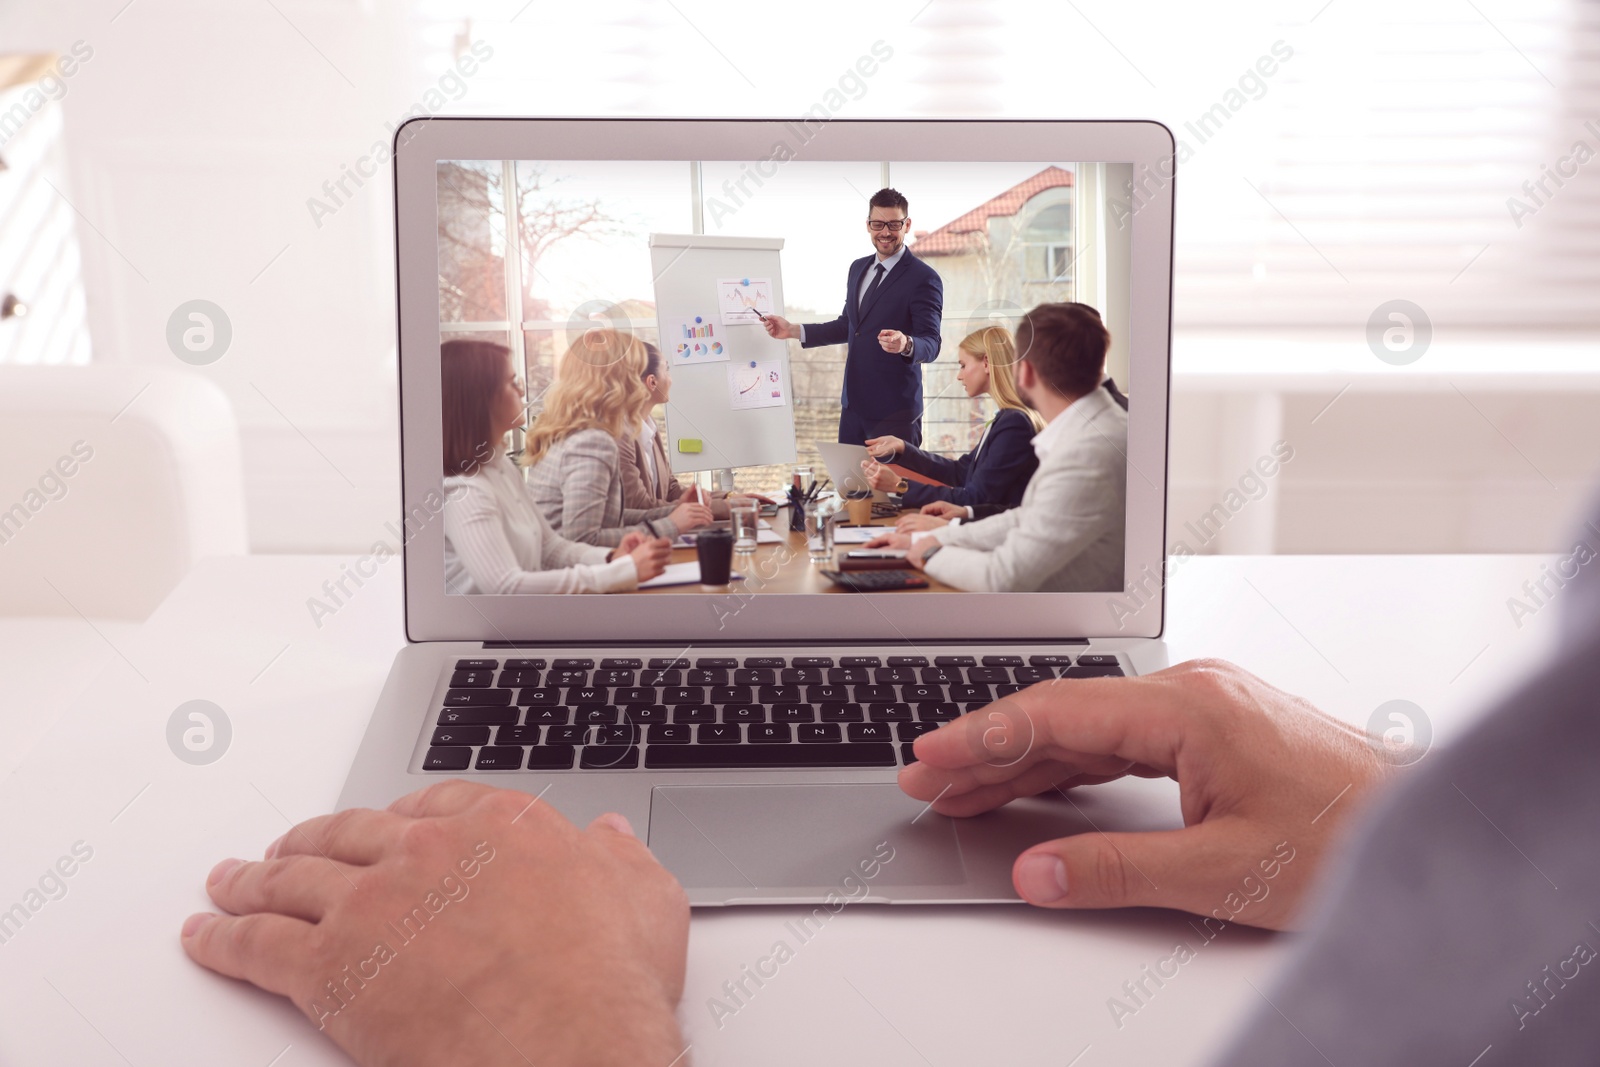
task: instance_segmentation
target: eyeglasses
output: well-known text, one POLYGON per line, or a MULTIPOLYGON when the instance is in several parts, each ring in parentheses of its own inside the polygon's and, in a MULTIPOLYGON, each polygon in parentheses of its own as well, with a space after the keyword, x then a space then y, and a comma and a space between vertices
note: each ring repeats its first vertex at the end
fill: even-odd
POLYGON ((906 225, 907 219, 889 221, 879 220, 869 220, 867 224, 869 229, 874 232, 881 232, 887 229, 888 231, 897 233, 906 225))

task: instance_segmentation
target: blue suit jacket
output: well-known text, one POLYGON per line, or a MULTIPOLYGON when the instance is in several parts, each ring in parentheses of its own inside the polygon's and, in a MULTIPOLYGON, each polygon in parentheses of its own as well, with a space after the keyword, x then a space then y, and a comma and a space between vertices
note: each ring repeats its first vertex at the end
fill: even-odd
POLYGON ((1002 408, 992 421, 977 449, 955 460, 932 454, 911 446, 889 461, 919 474, 945 482, 943 487, 911 482, 903 503, 910 508, 941 500, 976 508, 986 505, 984 515, 1018 506, 1029 482, 1039 463, 1031 443, 1035 433, 1032 423, 1022 411, 1002 408))
POLYGON ((922 387, 919 364, 933 361, 939 355, 942 308, 942 281, 937 273, 908 249, 863 307, 856 306, 862 278, 878 260, 874 253, 852 262, 848 273, 846 297, 842 314, 831 322, 806 324, 804 347, 848 344, 842 405, 867 437, 889 432, 910 440, 921 441, 922 387), (888 353, 878 344, 878 332, 889 328, 914 338, 912 359, 888 353))

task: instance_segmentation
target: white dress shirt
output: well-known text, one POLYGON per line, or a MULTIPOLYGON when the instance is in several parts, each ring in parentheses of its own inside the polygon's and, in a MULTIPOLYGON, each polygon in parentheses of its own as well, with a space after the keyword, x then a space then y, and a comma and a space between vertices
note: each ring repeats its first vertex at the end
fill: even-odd
POLYGON ((637 571, 631 555, 608 562, 609 548, 570 541, 556 533, 529 495, 521 472, 501 453, 471 476, 450 476, 442 480, 447 499, 443 510, 445 576, 447 591, 460 594, 601 593, 637 588, 637 571))
POLYGON ((647 414, 643 418, 638 438, 639 453, 649 471, 651 479, 650 489, 656 498, 662 497, 661 473, 657 467, 655 444, 658 433, 658 427, 652 417, 647 414))

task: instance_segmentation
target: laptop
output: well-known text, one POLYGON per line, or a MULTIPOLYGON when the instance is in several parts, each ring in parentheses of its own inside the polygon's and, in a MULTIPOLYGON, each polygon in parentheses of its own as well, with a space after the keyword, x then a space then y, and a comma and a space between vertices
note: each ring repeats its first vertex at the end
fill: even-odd
POLYGON ((833 484, 840 493, 845 493, 872 490, 875 499, 887 501, 888 493, 876 490, 866 481, 861 464, 872 457, 865 446, 819 440, 813 442, 833 484))
MULTIPOLYGON (((400 127, 394 149, 407 645, 397 655, 337 805, 378 807, 448 776, 523 791, 581 825, 608 810, 622 813, 699 906, 856 901, 901 904, 1015 902, 1010 870, 1018 852, 1044 839, 1092 829, 1079 805, 1036 797, 972 819, 946 819, 896 786, 918 735, 1042 680, 1145 673, 1162 667, 1173 210, 1173 136, 1150 121, 821 120, 814 115, 788 120, 426 118, 400 127), (876 250, 866 199, 885 186, 908 198, 908 250, 942 279, 941 354, 922 368, 924 448, 959 455, 982 418, 953 379, 957 345, 972 329, 1007 326, 1037 302, 1077 298, 1100 309, 1113 338, 1109 371, 1128 393, 1126 512, 1122 587, 1048 592, 828 592, 805 555, 763 545, 728 592, 692 587, 599 595, 485 595, 446 588, 440 344, 456 337, 500 340, 521 363, 534 401, 566 339, 603 319, 660 345, 670 327, 692 339, 674 380, 735 426, 789 408, 794 419, 837 420, 836 400, 798 395, 805 366, 814 393, 837 387, 844 348, 815 353, 786 341, 752 373, 761 395, 741 400, 728 367, 765 342, 747 307, 815 324, 840 316, 852 263, 876 250), (738 249, 761 251, 761 277, 737 277, 738 249)), ((673 450, 673 469, 688 472, 703 458, 673 450)))

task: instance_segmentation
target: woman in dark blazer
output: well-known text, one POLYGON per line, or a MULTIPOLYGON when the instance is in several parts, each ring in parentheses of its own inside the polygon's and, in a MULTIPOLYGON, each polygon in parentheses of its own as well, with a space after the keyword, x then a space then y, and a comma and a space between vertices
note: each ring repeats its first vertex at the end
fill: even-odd
POLYGON ((1030 442, 1043 423, 1038 414, 1023 402, 1014 383, 1015 350, 1008 330, 994 325, 969 334, 958 346, 959 369, 957 376, 971 399, 989 393, 999 406, 973 451, 954 460, 932 454, 891 435, 866 440, 868 451, 881 462, 863 461, 866 478, 877 489, 901 494, 905 507, 920 507, 939 500, 993 512, 1017 506, 1039 462, 1030 442), (891 463, 946 484, 937 486, 902 480, 886 463, 891 463))

